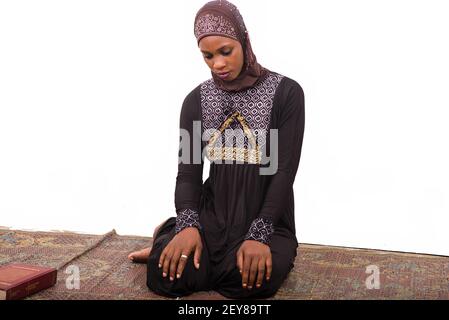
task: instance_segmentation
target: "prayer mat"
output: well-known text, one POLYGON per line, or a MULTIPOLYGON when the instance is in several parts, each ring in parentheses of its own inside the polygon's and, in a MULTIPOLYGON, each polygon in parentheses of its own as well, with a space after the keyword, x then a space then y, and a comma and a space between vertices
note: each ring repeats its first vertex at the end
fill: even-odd
MULTIPOLYGON (((294 267, 276 295, 268 299, 298 300, 371 299, 449 299, 449 257, 432 255, 305 244, 300 244, 294 267)), ((133 263, 127 259, 129 253, 152 245, 152 238, 148 237, 118 235, 114 229, 103 235, 93 235, 68 232, 41 232, 0 229, 0 266, 9 263, 25 263, 58 268, 58 279, 56 285, 26 298, 39 300, 96 299, 100 300, 109 299, 150 299, 171 300, 153 293, 146 287, 146 265, 133 263), (79 272, 79 287, 73 277, 79 272)), ((229 300, 214 291, 202 291, 177 299, 188 300, 229 300)))

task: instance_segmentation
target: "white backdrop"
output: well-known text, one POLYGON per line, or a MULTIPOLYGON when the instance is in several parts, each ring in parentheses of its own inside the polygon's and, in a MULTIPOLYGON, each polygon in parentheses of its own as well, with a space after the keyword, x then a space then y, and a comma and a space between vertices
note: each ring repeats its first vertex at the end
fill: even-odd
MULTIPOLYGON (((66 230, 89 233, 103 233, 115 228, 119 234, 150 235, 154 227, 167 217, 175 215, 174 194, 177 163, 179 113, 183 99, 197 85, 211 76, 192 35, 195 12, 207 1, 151 1, 45 0, 39 1, 0 1, 0 225, 17 229, 66 230)), ((296 226, 299 242, 441 254, 449 255, 448 210, 449 193, 448 146, 449 127, 445 126, 449 115, 449 43, 447 39, 449 5, 446 1, 376 0, 264 1, 234 0, 245 20, 257 58, 262 65, 296 80, 304 89, 306 101, 306 124, 301 161, 295 183, 296 226)), ((206 161, 204 179, 209 175, 206 161)))

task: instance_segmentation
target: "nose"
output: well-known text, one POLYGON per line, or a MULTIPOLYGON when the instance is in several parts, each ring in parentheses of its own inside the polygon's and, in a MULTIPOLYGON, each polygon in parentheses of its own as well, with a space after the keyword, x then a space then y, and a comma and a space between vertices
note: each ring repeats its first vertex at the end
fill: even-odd
POLYGON ((220 71, 220 70, 224 69, 225 65, 226 67, 225 61, 221 58, 217 58, 214 62, 213 66, 214 70, 220 71))

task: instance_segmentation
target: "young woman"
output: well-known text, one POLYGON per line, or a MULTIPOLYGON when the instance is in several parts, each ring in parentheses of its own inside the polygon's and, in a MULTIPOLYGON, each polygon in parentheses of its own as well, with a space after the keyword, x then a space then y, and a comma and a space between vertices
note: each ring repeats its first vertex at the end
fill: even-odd
POLYGON ((178 166, 175 195, 176 217, 170 217, 155 229, 153 247, 129 254, 132 261, 147 263, 147 286, 156 293, 168 297, 180 297, 197 291, 214 290, 229 298, 265 298, 275 294, 293 267, 298 245, 295 230, 293 186, 301 154, 305 119, 303 90, 296 81, 261 66, 254 55, 243 19, 235 5, 225 0, 207 2, 195 16, 194 33, 200 50, 212 74, 212 78, 200 84, 187 95, 182 106, 180 118, 180 130, 189 133, 187 141, 182 141, 180 151, 184 155, 178 166), (202 179, 204 152, 210 162, 210 175, 204 183, 202 179), (228 131, 232 131, 230 144, 228 131))

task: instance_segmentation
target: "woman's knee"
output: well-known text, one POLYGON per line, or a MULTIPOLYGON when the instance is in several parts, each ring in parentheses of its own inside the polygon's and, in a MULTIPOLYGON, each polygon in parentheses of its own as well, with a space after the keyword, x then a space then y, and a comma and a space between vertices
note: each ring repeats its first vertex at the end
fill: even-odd
POLYGON ((273 266, 270 280, 266 281, 266 274, 264 277, 260 287, 256 287, 256 282, 255 280, 251 289, 248 288, 248 285, 245 289, 242 285, 242 277, 237 267, 232 271, 227 280, 218 285, 216 290, 225 297, 235 299, 247 299, 268 298, 274 296, 281 287, 292 268, 292 264, 287 261, 281 263, 273 261, 273 266))
POLYGON ((242 285, 241 281, 233 286, 224 287, 220 288, 219 293, 228 298, 237 299, 254 299, 261 298, 259 299, 268 298, 274 296, 277 292, 281 286, 282 282, 276 280, 273 278, 269 281, 264 281, 260 287, 256 287, 255 284, 250 290, 247 286, 245 289, 242 285))
POLYGON ((187 295, 191 293, 186 286, 182 286, 179 284, 180 280, 175 278, 172 282, 168 276, 162 277, 163 269, 158 267, 159 259, 156 255, 150 255, 149 259, 147 263, 147 286, 150 290, 159 295, 167 297, 174 298, 183 296, 187 295))
POLYGON ((157 294, 169 297, 178 297, 185 296, 197 291, 208 290, 208 283, 209 269, 207 258, 207 254, 201 257, 200 265, 200 269, 195 269, 193 262, 193 254, 189 256, 181 276, 178 280, 175 276, 174 280, 170 280, 168 274, 166 277, 162 277, 163 269, 158 267, 160 254, 155 253, 150 255, 147 264, 147 287, 157 294))

